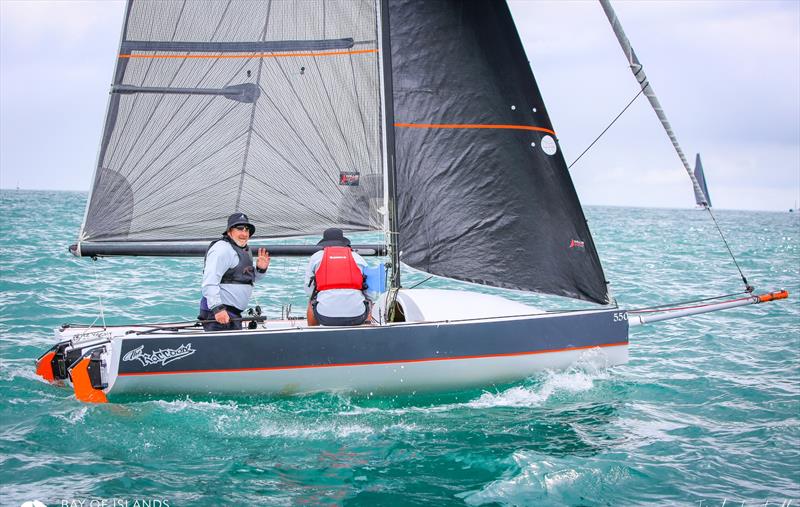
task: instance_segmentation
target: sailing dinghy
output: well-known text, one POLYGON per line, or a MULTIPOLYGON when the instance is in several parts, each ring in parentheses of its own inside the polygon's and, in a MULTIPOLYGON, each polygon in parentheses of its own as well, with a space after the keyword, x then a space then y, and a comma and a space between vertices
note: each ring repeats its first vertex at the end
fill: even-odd
MULTIPOLYGON (((733 301, 636 314, 616 307, 553 128, 505 2, 382 0, 330 0, 319 2, 224 0, 204 2, 128 0, 97 165, 78 242, 70 248, 75 255, 94 258, 115 255, 202 256, 231 211, 245 211, 266 239, 318 235, 327 227, 384 233, 384 243, 353 246, 361 255, 388 256, 387 287, 374 306, 371 325, 352 327, 308 327, 303 319, 266 320, 252 316, 250 329, 206 333, 195 322, 98 326, 65 325, 56 332, 59 342, 37 360, 37 373, 51 382, 70 382, 79 400, 102 403, 127 393, 168 394, 306 393, 319 391, 380 392, 458 389, 520 380, 540 370, 568 368, 588 351, 596 351, 608 367, 627 362, 630 326, 783 297, 785 293, 743 297, 733 301), (600 305, 589 310, 546 312, 501 297, 475 292, 402 288, 400 262, 429 274, 491 286, 572 298, 600 305)), ((272 256, 311 255, 317 246, 267 245, 272 256)))

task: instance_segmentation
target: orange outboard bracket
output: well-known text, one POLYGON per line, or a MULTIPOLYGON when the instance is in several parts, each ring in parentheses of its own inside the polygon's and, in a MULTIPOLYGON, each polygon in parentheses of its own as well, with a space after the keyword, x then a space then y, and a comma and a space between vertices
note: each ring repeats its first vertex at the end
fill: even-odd
POLYGON ((36 374, 43 378, 45 380, 52 383, 56 380, 53 371, 52 362, 56 354, 56 352, 52 349, 43 355, 37 360, 36 370, 36 374))
POLYGON ((92 356, 87 356, 80 359, 75 366, 71 368, 70 372, 74 391, 77 399, 80 401, 88 403, 107 403, 108 399, 104 391, 95 387, 91 378, 89 369, 93 361, 99 362, 99 360, 93 360, 92 356))

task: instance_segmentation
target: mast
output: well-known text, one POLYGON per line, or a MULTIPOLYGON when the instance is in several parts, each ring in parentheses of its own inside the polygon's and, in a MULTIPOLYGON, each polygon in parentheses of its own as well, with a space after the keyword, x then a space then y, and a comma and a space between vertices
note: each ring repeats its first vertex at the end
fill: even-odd
MULTIPOLYGON (((396 186, 394 117, 391 48, 389 13, 389 0, 380 0, 380 11, 381 57, 382 69, 384 120, 386 179, 386 208, 388 216, 388 249, 391 260, 390 273, 390 291, 400 289, 400 255, 398 243, 398 219, 396 186)), ((391 309, 394 305, 388 304, 387 308, 391 309)))
POLYGON ((705 199, 697 199, 705 207, 710 207, 710 200, 689 165, 688 161, 666 116, 661 105, 652 88, 640 62, 635 53, 611 5, 609 0, 599 0, 602 7, 610 23, 618 41, 629 63, 631 71, 638 82, 644 94, 649 101, 671 141, 694 187, 695 196, 705 196, 705 199))

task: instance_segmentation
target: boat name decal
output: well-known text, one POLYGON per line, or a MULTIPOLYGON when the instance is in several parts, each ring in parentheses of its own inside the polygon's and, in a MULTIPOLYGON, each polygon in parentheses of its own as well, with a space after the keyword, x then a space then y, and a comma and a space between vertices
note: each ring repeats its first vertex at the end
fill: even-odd
POLYGON ((586 246, 585 245, 584 241, 573 239, 572 239, 570 243, 569 248, 575 248, 582 249, 586 246))
POLYGON ((150 353, 143 352, 143 345, 126 353, 123 358, 123 361, 132 361, 139 360, 143 366, 158 364, 164 366, 169 363, 193 354, 196 352, 191 343, 187 343, 182 345, 176 349, 161 349, 155 350, 150 353))
POLYGON ((76 334, 71 337, 71 341, 74 343, 85 341, 92 339, 105 339, 110 340, 113 336, 111 332, 106 330, 100 331, 90 331, 76 334))

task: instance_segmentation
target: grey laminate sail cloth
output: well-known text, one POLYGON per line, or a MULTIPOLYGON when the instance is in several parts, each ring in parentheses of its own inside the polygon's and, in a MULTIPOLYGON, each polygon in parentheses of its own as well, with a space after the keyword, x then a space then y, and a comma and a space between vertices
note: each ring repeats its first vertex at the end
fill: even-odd
POLYGON ((390 14, 396 145, 399 234, 403 262, 431 273, 482 284, 555 294, 602 303, 608 302, 607 286, 595 247, 540 94, 505 2, 442 0, 427 1, 391 0, 390 14))
POLYGON ((317 233, 334 225, 346 230, 381 230, 384 221, 377 209, 382 206, 381 112, 378 55, 377 14, 374 0, 272 1, 232 0, 129 0, 101 149, 81 237, 83 241, 193 240, 218 237, 230 212, 243 211, 255 222, 259 236, 274 237, 317 233))

